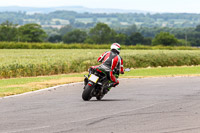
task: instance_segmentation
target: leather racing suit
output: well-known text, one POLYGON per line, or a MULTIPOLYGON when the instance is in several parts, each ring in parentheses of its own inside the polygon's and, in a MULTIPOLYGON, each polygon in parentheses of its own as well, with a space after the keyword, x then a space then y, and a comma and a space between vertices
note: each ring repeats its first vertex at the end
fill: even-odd
POLYGON ((123 60, 116 51, 112 50, 111 51, 105 52, 99 57, 97 61, 100 62, 102 62, 102 64, 98 66, 95 66, 101 69, 105 70, 105 73, 106 71, 110 79, 114 84, 113 83, 113 87, 117 86, 119 83, 119 82, 116 77, 115 77, 113 73, 114 69, 116 69, 122 74, 124 74, 123 65, 123 60))

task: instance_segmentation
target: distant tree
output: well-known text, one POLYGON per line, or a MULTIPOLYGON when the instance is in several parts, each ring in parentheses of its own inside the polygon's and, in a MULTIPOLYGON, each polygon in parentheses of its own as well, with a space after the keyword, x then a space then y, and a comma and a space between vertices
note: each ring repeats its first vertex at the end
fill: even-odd
POLYGON ((16 41, 17 39, 17 25, 12 23, 8 21, 4 22, 0 25, 0 41, 16 41))
POLYGON ((93 43, 100 44, 110 43, 114 41, 115 39, 116 32, 110 28, 107 24, 101 23, 97 23, 97 25, 93 28, 91 29, 89 33, 90 37, 90 41, 91 39, 93 43))
POLYGON ((85 28, 89 28, 94 27, 96 23, 94 22, 90 23, 87 23, 85 26, 85 28))
POLYGON ((197 25, 195 31, 200 32, 200 25, 197 25))
POLYGON ((134 45, 139 44, 143 44, 144 40, 144 38, 141 33, 137 32, 134 33, 133 33, 129 36, 129 40, 130 44, 134 45))
POLYGON ((184 39, 179 39, 177 45, 180 46, 191 46, 191 43, 187 41, 184 39))
POLYGON ((178 44, 178 40, 174 35, 167 32, 159 32, 161 33, 157 34, 155 38, 153 39, 152 44, 155 45, 161 45, 161 44, 166 46, 173 45, 177 45, 178 44))
POLYGON ((84 31, 82 31, 78 29, 75 30, 67 33, 63 36, 63 42, 66 43, 82 43, 86 40, 87 36, 87 33, 84 31))
POLYGON ((19 26, 18 32, 19 30, 20 41, 25 42, 43 42, 47 36, 45 32, 40 25, 36 24, 27 24, 25 25, 24 25, 20 27, 19 26))
POLYGON ((48 39, 48 41, 54 43, 61 42, 62 40, 62 36, 60 35, 52 35, 54 36, 50 36, 48 39))
MULTIPOLYGON (((62 19, 68 21, 72 25, 77 22, 81 22, 82 20, 80 19, 88 19, 92 20, 93 18, 97 18, 98 21, 101 18, 105 18, 105 21, 110 22, 111 22, 110 26, 115 26, 113 25, 121 26, 125 26, 124 24, 122 25, 123 22, 127 23, 126 27, 131 24, 135 23, 140 26, 147 27, 151 27, 151 28, 159 26, 160 27, 164 26, 177 27, 183 28, 186 27, 193 27, 199 24, 199 20, 200 14, 195 14, 175 13, 157 13, 153 14, 135 13, 108 13, 110 14, 102 13, 95 14, 89 13, 79 13, 71 11, 54 11, 56 12, 46 13, 42 13, 28 14, 20 12, 1 12, 0 15, 0 23, 4 22, 7 20, 14 23, 18 23, 20 25, 28 23, 29 23, 32 19, 33 23, 40 22, 40 24, 44 25, 44 22, 48 23, 51 25, 55 24, 54 23, 53 19, 57 18, 58 19, 62 19), (112 19, 116 21, 113 23, 112 19), (121 25, 117 25, 120 23, 121 25)), ((130 32, 140 32, 136 30, 131 30, 131 26, 126 29, 130 31, 126 32, 130 35, 130 32)), ((80 28, 84 28, 86 27, 82 27, 80 28)))
POLYGON ((127 39, 128 38, 126 34, 125 34, 119 33, 121 34, 116 34, 115 38, 115 42, 122 44, 125 44, 127 39))
POLYGON ((72 26, 75 22, 75 18, 69 18, 69 21, 72 26))
POLYGON ((133 33, 138 32, 138 29, 136 25, 134 24, 125 29, 124 33, 128 35, 131 35, 133 33))
POLYGON ((177 33, 176 32, 176 36, 179 40, 179 45, 183 44, 184 45, 199 46, 200 46, 200 38, 199 40, 200 36, 200 32, 196 31, 196 29, 194 29, 190 31, 191 30, 189 30, 177 33), (184 39, 184 43, 183 41, 184 39))
POLYGON ((190 41, 192 46, 196 46, 200 47, 200 39, 198 38, 196 39, 191 39, 191 41, 190 41))
POLYGON ((148 37, 145 37, 143 43, 143 45, 151 45, 152 43, 152 38, 148 37))
POLYGON ((63 27, 59 30, 59 33, 63 36, 67 33, 73 31, 74 29, 71 25, 67 25, 63 27))
POLYGON ((73 25, 73 27, 79 28, 83 28, 87 25, 85 23, 81 22, 75 22, 73 25))

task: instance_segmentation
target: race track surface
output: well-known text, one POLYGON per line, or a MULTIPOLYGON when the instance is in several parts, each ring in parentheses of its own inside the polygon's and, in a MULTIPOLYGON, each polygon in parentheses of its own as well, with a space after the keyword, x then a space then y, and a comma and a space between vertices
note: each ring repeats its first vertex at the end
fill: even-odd
POLYGON ((0 133, 200 133, 200 77, 174 77, 170 78, 155 78, 133 79, 124 79, 120 80, 120 84, 118 87, 114 88, 104 97, 103 101, 98 101, 94 98, 92 101, 86 102, 81 99, 83 84, 71 85, 54 89, 20 96, 10 98, 0 99, 0 133))

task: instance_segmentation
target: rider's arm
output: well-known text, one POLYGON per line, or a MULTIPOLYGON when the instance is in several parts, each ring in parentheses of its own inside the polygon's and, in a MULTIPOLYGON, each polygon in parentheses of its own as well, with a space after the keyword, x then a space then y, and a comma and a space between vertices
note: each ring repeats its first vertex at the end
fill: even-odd
POLYGON ((108 52, 104 52, 98 59, 97 61, 100 62, 102 62, 107 53, 108 52))
POLYGON ((120 71, 121 74, 124 74, 123 63, 123 59, 121 58, 120 71))

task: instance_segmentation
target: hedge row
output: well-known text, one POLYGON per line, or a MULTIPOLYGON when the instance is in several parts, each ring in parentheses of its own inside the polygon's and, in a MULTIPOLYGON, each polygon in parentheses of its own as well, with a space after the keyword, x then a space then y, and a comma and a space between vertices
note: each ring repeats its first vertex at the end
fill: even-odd
MULTIPOLYGON (((71 44, 53 43, 35 43, 17 42, 0 42, 0 49, 108 49, 110 48, 110 44, 103 44, 99 45, 95 44, 71 44)), ((134 46, 122 45, 122 48, 125 49, 133 49, 150 50, 185 50, 198 50, 200 49, 195 47, 179 46, 161 46, 163 45, 156 46, 152 46, 136 45, 134 46)))

